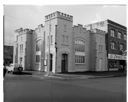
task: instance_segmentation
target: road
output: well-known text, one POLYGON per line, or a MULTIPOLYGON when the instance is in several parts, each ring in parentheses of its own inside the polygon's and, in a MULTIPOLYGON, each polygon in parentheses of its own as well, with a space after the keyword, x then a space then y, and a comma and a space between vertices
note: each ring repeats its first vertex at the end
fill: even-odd
POLYGON ((55 79, 45 78, 39 79, 41 78, 34 77, 31 75, 7 75, 4 80, 4 102, 126 102, 126 77, 119 77, 107 78, 87 79, 67 80, 55 79))

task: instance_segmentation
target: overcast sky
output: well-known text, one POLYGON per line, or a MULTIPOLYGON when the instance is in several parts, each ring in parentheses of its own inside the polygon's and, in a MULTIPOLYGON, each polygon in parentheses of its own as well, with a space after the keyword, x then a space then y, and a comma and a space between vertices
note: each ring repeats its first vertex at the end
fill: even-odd
POLYGON ((83 25, 92 23, 98 21, 100 21, 108 19, 112 20, 125 26, 126 26, 126 6, 124 5, 60 5, 54 6, 56 5, 46 6, 23 5, 5 5, 4 8, 5 21, 4 26, 5 33, 4 38, 5 44, 13 44, 14 40, 14 30, 20 28, 20 27, 25 28, 35 29, 39 24, 44 24, 44 16, 53 12, 58 11, 68 14, 72 15, 73 17, 73 24, 75 25, 79 24, 83 24, 83 25))

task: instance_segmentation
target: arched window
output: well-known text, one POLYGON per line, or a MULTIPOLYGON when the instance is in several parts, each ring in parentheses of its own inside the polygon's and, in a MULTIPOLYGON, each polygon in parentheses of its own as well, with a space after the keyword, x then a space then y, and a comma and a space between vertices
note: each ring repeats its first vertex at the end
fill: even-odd
POLYGON ((36 51, 41 51, 41 39, 39 40, 37 40, 36 43, 36 51))
POLYGON ((84 64, 85 62, 85 42, 82 40, 78 39, 77 40, 76 39, 74 44, 75 56, 75 64, 84 64))

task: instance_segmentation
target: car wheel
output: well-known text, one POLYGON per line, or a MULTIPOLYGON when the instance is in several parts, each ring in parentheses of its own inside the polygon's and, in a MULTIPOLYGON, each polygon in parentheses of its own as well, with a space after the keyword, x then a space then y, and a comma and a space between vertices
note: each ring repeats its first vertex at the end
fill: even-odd
POLYGON ((23 68, 21 67, 18 68, 20 73, 21 72, 23 71, 23 68))

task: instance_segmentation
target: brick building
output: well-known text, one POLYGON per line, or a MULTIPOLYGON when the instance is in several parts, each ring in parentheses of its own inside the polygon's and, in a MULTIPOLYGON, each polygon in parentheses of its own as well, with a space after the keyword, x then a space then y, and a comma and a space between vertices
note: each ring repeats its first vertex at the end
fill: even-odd
POLYGON ((4 57, 4 65, 8 65, 12 63, 13 63, 13 46, 5 45, 4 46, 4 55, 3 53, 4 57))
POLYGON ((126 68, 126 51, 127 35, 127 29, 126 27, 115 22, 110 20, 106 20, 104 21, 99 22, 92 24, 86 25, 85 27, 89 30, 96 28, 99 29, 106 31, 106 42, 105 40, 106 44, 107 55, 108 63, 108 70, 119 69, 122 65, 122 67, 126 68))

